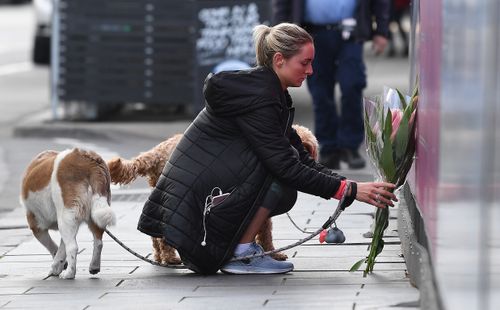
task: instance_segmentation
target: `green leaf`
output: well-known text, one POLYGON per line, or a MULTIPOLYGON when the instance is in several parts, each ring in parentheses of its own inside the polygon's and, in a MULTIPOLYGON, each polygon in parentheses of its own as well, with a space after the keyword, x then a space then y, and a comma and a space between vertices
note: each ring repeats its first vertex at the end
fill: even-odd
POLYGON ((395 166, 393 156, 393 151, 391 142, 390 137, 392 130, 392 116, 390 109, 389 109, 385 120, 385 124, 383 132, 383 143, 384 143, 381 156, 379 160, 380 166, 382 169, 387 181, 392 182, 395 176, 395 166))
POLYGON ((398 95, 402 106, 403 111, 405 108, 406 110, 407 105, 405 97, 397 88, 396 90, 398 95))
POLYGON ((395 174, 395 168, 392 151, 392 144, 389 138, 384 142, 384 144, 380 160, 380 167, 381 167, 386 178, 386 181, 391 182, 394 180, 395 174))
POLYGON ((382 231, 382 235, 381 233, 382 237, 385 230, 386 230, 389 224, 388 214, 388 210, 390 209, 386 208, 384 209, 387 210, 387 218, 386 216, 385 221, 382 231))
POLYGON ((409 118, 411 114, 404 113, 394 140, 395 148, 395 162, 398 163, 397 166, 399 166, 399 162, 400 162, 403 156, 405 155, 408 143, 410 138, 408 135, 408 129, 409 118))
POLYGON ((383 239, 380 239, 378 244, 376 252, 375 257, 379 255, 382 251, 384 247, 385 242, 384 241, 383 239))
POLYGON ((385 121, 383 125, 383 135, 384 141, 386 138, 389 139, 392 132, 392 113, 390 109, 388 109, 385 120, 383 121, 385 121))
MULTIPOLYGON (((393 142, 394 144, 394 161, 396 167, 401 167, 402 162, 408 155, 408 143, 410 143, 410 140, 414 139, 414 135, 410 135, 409 121, 414 110, 413 101, 410 102, 412 103, 407 105, 406 109, 403 110, 403 114, 401 122, 393 142)), ((399 177, 399 169, 396 173, 396 176, 399 177)))
POLYGON ((410 169, 412 165, 414 157, 416 144, 415 129, 416 131, 416 123, 415 121, 411 127, 410 125, 409 131, 408 144, 405 157, 404 156, 404 161, 399 167, 397 171, 397 180, 395 183, 397 187, 403 184, 410 169))
POLYGON ((417 77, 417 81, 413 92, 411 96, 412 98, 419 95, 418 86, 418 79, 417 77))
POLYGON ((418 104, 419 96, 417 95, 418 96, 411 97, 410 103, 409 105, 411 106, 412 112, 417 108, 418 104))
POLYGON ((350 268, 349 272, 353 272, 358 271, 361 266, 365 261, 366 259, 364 258, 358 261, 350 268))
POLYGON ((414 100, 416 100, 416 97, 413 97, 410 102, 411 104, 408 105, 403 111, 404 115, 408 115, 408 118, 412 114, 416 107, 415 103, 414 105, 414 100))

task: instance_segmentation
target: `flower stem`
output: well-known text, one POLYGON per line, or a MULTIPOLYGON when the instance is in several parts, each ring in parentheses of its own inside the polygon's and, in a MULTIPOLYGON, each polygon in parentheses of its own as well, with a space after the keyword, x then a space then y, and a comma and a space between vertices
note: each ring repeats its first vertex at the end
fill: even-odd
POLYGON ((375 219, 375 228, 370 247, 370 251, 366 261, 366 267, 363 274, 365 277, 367 273, 371 273, 373 270, 375 262, 375 259, 382 250, 384 246, 384 242, 382 239, 384 232, 388 225, 389 215, 389 209, 387 206, 384 208, 378 208, 376 212, 375 219))

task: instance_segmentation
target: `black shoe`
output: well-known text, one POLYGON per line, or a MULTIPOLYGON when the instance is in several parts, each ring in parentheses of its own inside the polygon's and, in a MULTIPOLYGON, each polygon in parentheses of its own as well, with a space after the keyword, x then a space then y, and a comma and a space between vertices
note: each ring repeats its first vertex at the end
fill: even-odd
POLYGON ((365 167, 366 165, 365 159, 359 154, 358 150, 348 149, 344 149, 342 152, 342 156, 339 158, 343 161, 348 163, 349 169, 361 169, 365 167))
POLYGON ((341 155, 339 151, 335 151, 324 155, 320 155, 320 159, 319 160, 320 164, 321 164, 326 167, 333 170, 339 170, 340 168, 340 155, 341 155))
POLYGON ((403 55, 404 57, 408 57, 409 53, 409 47, 406 45, 403 51, 403 55))
POLYGON ((391 58, 396 56, 396 51, 394 47, 390 47, 387 53, 387 57, 391 58))

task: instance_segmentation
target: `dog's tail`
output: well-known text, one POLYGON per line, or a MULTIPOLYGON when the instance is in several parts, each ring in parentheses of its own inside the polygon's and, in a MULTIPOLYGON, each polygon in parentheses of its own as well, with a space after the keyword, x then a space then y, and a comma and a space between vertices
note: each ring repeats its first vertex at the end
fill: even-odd
POLYGON ((116 217, 109 204, 106 197, 94 195, 92 199, 91 216, 92 220, 96 225, 102 229, 104 229, 108 226, 116 224, 116 217))
POLYGON ((114 158, 108 161, 107 163, 110 173, 111 178, 111 182, 115 184, 129 184, 137 178, 139 174, 136 166, 134 161, 121 158, 117 157, 119 158, 114 158))
POLYGON ((90 162, 89 169, 89 181, 92 195, 91 202, 91 207, 90 214, 93 221, 97 226, 103 229, 110 225, 114 225, 116 221, 115 215, 110 206, 111 200, 111 195, 110 184, 111 180, 108 167, 105 161, 96 153, 92 151, 87 151, 79 149, 75 149, 72 151, 77 153, 83 161, 90 162))

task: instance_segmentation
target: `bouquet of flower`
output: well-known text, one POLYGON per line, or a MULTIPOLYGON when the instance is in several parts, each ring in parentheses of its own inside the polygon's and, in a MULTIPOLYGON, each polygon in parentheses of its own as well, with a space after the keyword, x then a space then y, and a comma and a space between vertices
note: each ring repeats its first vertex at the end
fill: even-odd
MULTIPOLYGON (((414 158, 416 138, 416 111, 418 103, 418 91, 417 87, 411 97, 406 97, 398 90, 386 88, 382 99, 376 101, 364 100, 364 114, 365 138, 368 155, 372 162, 380 180, 396 184, 396 189, 405 183, 407 174, 411 167, 414 158)), ((375 226, 368 256, 352 265, 351 271, 357 271, 365 261, 366 267, 363 275, 373 271, 376 257, 380 254, 384 247, 383 233, 388 226, 389 211, 387 207, 383 209, 377 208, 375 219, 375 226)))

